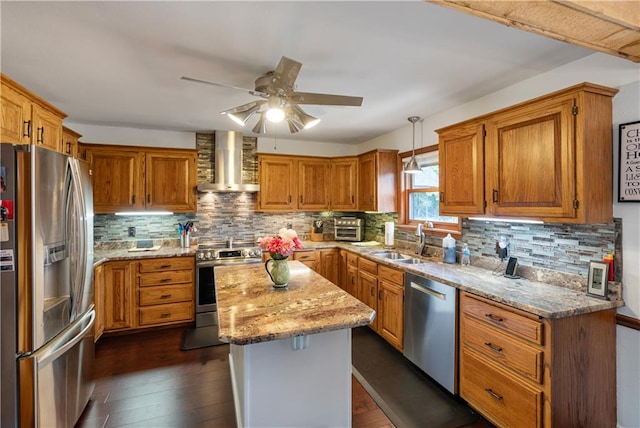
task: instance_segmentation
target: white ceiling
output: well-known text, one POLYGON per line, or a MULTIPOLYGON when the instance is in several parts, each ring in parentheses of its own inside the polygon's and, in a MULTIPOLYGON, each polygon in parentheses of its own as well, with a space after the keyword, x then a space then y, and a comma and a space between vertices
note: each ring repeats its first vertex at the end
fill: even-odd
POLYGON ((188 82, 179 78, 184 75, 253 90, 255 78, 273 69, 283 55, 303 63, 296 84, 299 91, 364 96, 362 107, 302 106, 308 113, 323 119, 317 127, 291 135, 283 124, 269 128, 267 136, 322 142, 359 143, 410 124, 406 118, 413 115, 427 116, 482 96, 593 53, 589 50, 419 1, 281 2, 179 2, 154 1, 150 2, 0 2, 1 27, 1 71, 67 113, 69 122, 188 131, 241 130, 244 135, 251 135, 254 119, 243 129, 218 113, 257 98, 243 91, 188 82))

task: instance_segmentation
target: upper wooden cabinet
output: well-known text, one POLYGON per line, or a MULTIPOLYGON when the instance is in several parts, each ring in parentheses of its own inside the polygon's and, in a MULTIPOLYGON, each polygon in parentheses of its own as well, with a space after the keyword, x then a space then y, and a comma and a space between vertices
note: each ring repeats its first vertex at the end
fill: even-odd
POLYGON ((0 74, 0 106, 1 110, 0 125, 3 143, 28 144, 37 144, 58 151, 62 151, 62 122, 66 115, 55 107, 4 75, 0 74))
POLYGON ((258 201, 258 211, 289 211, 293 210, 310 211, 321 211, 329 209, 330 161, 326 158, 302 157, 275 155, 259 155, 259 173, 260 191, 258 201))
POLYGON ((397 180, 398 150, 375 150, 358 156, 359 163, 358 168, 358 205, 360 211, 397 212, 396 194, 397 190, 397 180))
POLYGON ((338 211, 354 211, 358 209, 357 191, 358 169, 358 157, 346 157, 344 158, 332 158, 330 161, 330 191, 329 195, 330 203, 330 209, 338 211))
POLYGON ((480 215, 537 219, 549 222, 582 223, 601 223, 613 221, 612 177, 613 150, 612 137, 612 98, 618 90, 588 83, 584 83, 458 124, 437 130, 439 135, 441 200, 441 213, 448 215, 480 215))
POLYGON ((79 139, 82 135, 71 129, 63 125, 63 133, 62 144, 61 148, 62 152, 70 155, 74 157, 78 157, 79 149, 79 139))
POLYGON ((197 155, 195 150, 175 149, 162 149, 146 150, 142 147, 103 145, 85 145, 86 159, 91 165, 93 172, 94 210, 96 214, 101 214, 128 211, 151 210, 165 210, 175 212, 195 212, 197 208, 197 200, 196 189, 197 173, 196 169, 197 155))

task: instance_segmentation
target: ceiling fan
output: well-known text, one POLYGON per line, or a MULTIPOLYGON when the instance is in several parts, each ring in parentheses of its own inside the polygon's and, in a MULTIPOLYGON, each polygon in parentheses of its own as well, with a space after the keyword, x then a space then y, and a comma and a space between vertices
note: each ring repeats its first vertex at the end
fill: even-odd
POLYGON ((180 78, 189 81, 245 91, 252 95, 262 98, 221 112, 242 126, 256 113, 260 116, 252 131, 259 134, 266 132, 267 121, 276 122, 286 120, 291 133, 295 133, 304 129, 308 129, 316 125, 321 120, 304 112, 299 104, 316 105, 361 106, 363 98, 350 96, 294 91, 294 83, 303 64, 283 56, 274 70, 266 73, 256 79, 254 90, 184 76, 180 78))

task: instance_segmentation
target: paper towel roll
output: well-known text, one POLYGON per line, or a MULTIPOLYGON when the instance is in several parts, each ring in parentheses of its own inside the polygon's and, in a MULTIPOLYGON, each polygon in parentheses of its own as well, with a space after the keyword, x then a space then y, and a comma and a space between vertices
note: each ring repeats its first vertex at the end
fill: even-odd
POLYGON ((394 244, 394 233, 395 223, 393 222, 385 222, 385 246, 393 246, 394 244))

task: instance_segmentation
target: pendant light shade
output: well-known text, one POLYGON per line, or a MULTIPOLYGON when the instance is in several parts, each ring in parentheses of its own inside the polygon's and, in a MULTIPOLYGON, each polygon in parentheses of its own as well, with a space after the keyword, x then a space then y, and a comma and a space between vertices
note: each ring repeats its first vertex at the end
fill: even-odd
POLYGON ((243 126, 251 116, 259 110, 264 101, 255 101, 221 112, 221 114, 225 114, 231 119, 239 125, 243 126))
POLYGON ((415 123, 421 119, 417 116, 412 116, 407 119, 412 123, 413 133, 413 138, 412 155, 410 160, 405 164, 404 163, 403 172, 409 174, 414 174, 421 173, 422 171, 415 157, 415 123))
POLYGON ((260 113, 258 122, 256 124, 253 128, 252 131, 253 133, 260 134, 266 133, 266 124, 265 113, 263 112, 264 113, 260 113))

